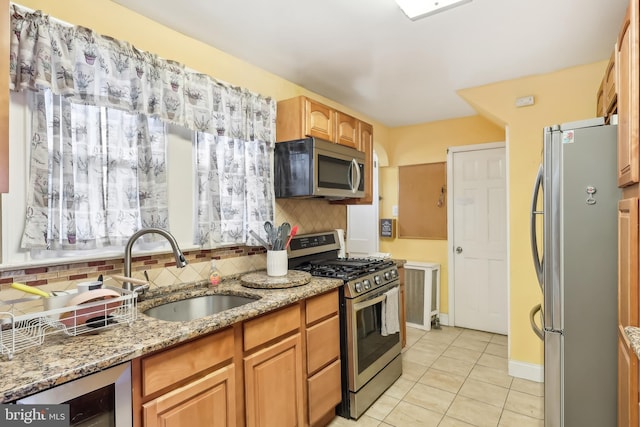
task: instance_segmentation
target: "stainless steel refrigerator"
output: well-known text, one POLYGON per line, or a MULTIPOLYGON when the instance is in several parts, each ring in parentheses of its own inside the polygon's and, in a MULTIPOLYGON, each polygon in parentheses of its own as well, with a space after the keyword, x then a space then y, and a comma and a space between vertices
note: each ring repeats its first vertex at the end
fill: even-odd
POLYGON ((620 194, 617 184, 617 125, 605 125, 602 118, 545 127, 543 158, 533 192, 531 215, 531 244, 536 272, 543 294, 543 303, 533 308, 529 314, 532 328, 544 342, 544 408, 545 427, 600 427, 617 426, 617 204, 620 194), (542 237, 542 246, 537 240, 542 237))

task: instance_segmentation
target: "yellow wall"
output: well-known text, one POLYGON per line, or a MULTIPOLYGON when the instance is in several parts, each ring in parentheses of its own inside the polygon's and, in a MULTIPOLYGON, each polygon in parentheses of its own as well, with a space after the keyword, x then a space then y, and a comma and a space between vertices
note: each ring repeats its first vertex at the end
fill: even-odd
MULTIPOLYGON (((379 168, 380 218, 392 218, 392 206, 398 204, 398 166, 446 161, 448 147, 491 142, 505 142, 504 130, 500 127, 478 115, 390 129, 389 135, 390 144, 385 146, 390 166, 379 168)), ((380 239, 380 251, 391 253, 394 258, 426 262, 441 263, 441 289, 440 310, 444 313, 448 312, 448 295, 447 240, 401 239, 380 239)))
POLYGON ((543 127, 553 124, 590 118, 596 116, 596 95, 607 61, 603 61, 543 75, 535 76, 459 91, 460 95, 482 112, 508 127, 509 184, 510 266, 510 359, 537 364, 543 362, 542 343, 531 330, 528 317, 529 310, 540 300, 541 295, 535 276, 530 249, 529 224, 530 199, 534 180, 541 157, 543 127), (535 95, 535 106, 516 108, 513 103, 518 96, 535 95))

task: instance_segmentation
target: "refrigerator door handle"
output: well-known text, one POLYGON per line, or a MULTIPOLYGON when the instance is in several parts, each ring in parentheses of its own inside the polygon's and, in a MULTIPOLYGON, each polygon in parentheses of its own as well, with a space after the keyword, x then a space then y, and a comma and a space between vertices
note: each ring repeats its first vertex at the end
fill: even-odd
POLYGON ((530 218, 530 237, 533 260, 538 282, 541 290, 544 291, 543 286, 544 281, 543 274, 543 268, 544 262, 539 252, 538 247, 537 228, 536 217, 545 213, 536 209, 538 202, 540 188, 543 189, 543 166, 541 163, 537 173, 532 198, 530 218))
POLYGON ((538 304, 532 308, 529 314, 530 323, 533 330, 536 335, 542 340, 544 340, 544 318, 542 315, 542 304, 538 304), (535 316, 539 311, 541 314, 540 318, 541 320, 542 328, 538 327, 535 320, 535 316))

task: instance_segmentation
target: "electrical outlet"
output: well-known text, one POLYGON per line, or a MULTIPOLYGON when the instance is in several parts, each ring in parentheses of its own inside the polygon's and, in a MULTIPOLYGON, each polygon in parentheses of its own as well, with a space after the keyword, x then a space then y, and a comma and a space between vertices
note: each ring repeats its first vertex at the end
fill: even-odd
POLYGON ((531 96, 525 96, 517 98, 516 97, 515 106, 518 107, 523 107, 527 106, 534 105, 534 96, 530 95, 531 96))
POLYGON ((397 205, 393 205, 392 208, 392 216, 398 216, 398 207, 397 205))

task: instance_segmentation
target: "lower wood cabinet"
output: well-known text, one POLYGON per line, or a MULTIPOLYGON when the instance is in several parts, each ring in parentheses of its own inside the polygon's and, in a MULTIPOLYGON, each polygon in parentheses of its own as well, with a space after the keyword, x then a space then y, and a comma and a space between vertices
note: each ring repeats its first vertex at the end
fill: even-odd
POLYGON ((136 359, 132 361, 133 417, 135 427, 201 427, 244 426, 275 427, 326 426, 335 416, 335 406, 341 401, 341 375, 338 291, 334 290, 231 326, 224 330, 136 359))
POLYGON ((302 352, 301 335, 298 333, 245 358, 244 362, 246 415, 246 426, 273 427, 290 427, 300 426, 304 424, 303 395, 302 352))
POLYGON ((622 427, 637 426, 639 422, 638 412, 639 408, 638 383, 639 379, 638 374, 638 359, 623 330, 619 327, 618 336, 618 426, 622 427))
POLYGON ((338 290, 308 299, 306 303, 306 341, 308 426, 322 426, 335 416, 335 407, 341 400, 341 379, 339 307, 338 290))

